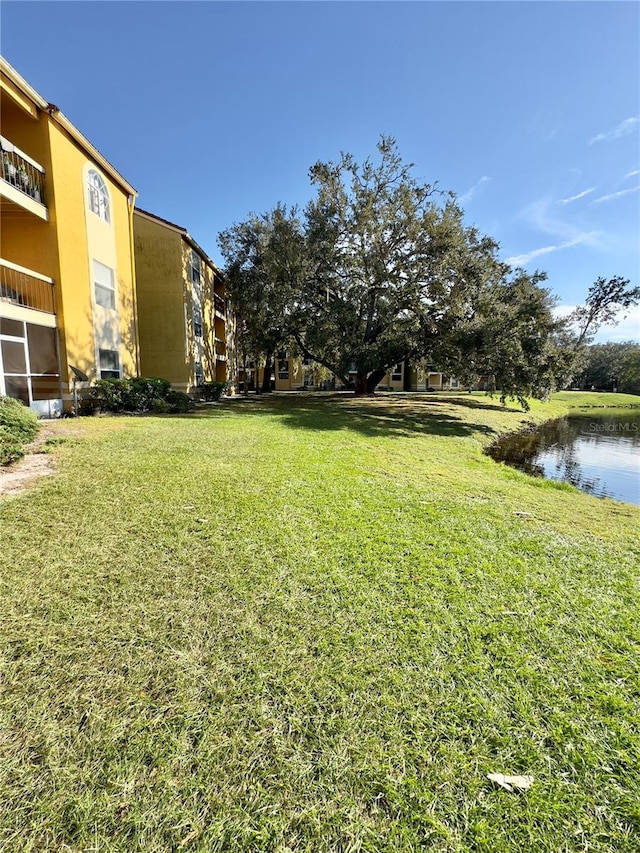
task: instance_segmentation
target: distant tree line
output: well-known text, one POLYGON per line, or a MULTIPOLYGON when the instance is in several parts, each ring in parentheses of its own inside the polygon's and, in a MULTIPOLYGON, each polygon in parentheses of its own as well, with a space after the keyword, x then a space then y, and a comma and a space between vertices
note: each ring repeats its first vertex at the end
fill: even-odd
POLYGON ((595 344, 587 347, 584 353, 584 358, 582 366, 573 380, 573 384, 580 389, 615 390, 625 393, 640 395, 640 345, 632 340, 627 342, 595 344))
POLYGON ((264 364, 265 392, 276 352, 285 347, 313 360, 360 394, 372 393, 389 368, 402 361, 437 363, 442 370, 468 383, 480 375, 488 377, 491 389, 526 406, 526 397, 542 397, 568 384, 586 362, 585 353, 597 330, 640 300, 640 290, 621 277, 599 278, 590 288, 584 304, 564 320, 554 316, 556 300, 543 284, 547 274, 510 267, 498 258, 498 243, 463 223, 463 212, 454 195, 414 179, 412 164, 404 164, 391 137, 380 138, 377 160, 358 164, 350 154, 342 154, 338 162, 316 163, 308 173, 317 193, 302 211, 279 204, 264 214, 252 214, 221 233, 218 240, 226 265, 227 287, 236 316, 237 346, 243 360, 264 364))

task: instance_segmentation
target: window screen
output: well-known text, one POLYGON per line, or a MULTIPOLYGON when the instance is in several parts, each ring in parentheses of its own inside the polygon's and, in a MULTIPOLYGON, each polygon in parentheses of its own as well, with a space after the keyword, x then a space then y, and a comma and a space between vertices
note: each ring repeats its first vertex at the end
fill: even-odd
POLYGON ((26 367, 25 348, 23 342, 13 342, 5 340, 1 341, 3 366, 5 374, 26 374, 26 367))
POLYGON ((43 327, 27 323, 27 333, 29 348, 31 374, 58 374, 58 363, 56 347, 56 333, 53 328, 43 327))
POLYGON ((104 379, 111 378, 120 378, 119 361, 119 356, 117 351, 103 349, 99 349, 99 357, 100 377, 104 379))
POLYGON ((115 310, 115 292, 113 280, 113 270, 94 259, 93 264, 93 269, 96 304, 108 309, 115 310))

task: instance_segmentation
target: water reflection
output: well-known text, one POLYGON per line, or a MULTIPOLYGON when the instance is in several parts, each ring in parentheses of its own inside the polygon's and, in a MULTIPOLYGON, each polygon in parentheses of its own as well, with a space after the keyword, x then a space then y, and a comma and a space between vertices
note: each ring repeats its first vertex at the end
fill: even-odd
POLYGON ((582 414, 553 421, 529 432, 509 436, 492 446, 488 452, 497 461, 502 461, 530 475, 564 481, 598 497, 610 497, 640 505, 640 411, 610 412, 605 415, 582 414))

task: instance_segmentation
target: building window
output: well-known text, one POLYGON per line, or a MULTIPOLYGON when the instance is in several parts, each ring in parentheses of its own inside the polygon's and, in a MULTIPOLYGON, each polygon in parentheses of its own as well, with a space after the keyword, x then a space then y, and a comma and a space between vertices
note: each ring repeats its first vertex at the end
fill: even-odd
POLYGON ((191 256, 191 282, 198 288, 200 288, 201 282, 201 257, 192 249, 191 256))
POLYGON ((99 365, 100 377, 101 379, 120 378, 119 359, 119 355, 116 350, 99 349, 99 365))
POLYGON ((459 381, 456 379, 451 379, 450 386, 453 389, 457 389, 459 386, 459 381))
POLYGON ((394 367, 392 374, 392 380, 398 381, 402 379, 402 372, 403 366, 401 362, 394 367))
POLYGON ((203 325, 202 314, 199 308, 194 307, 193 312, 193 331, 195 337, 202 337, 203 333, 203 325))
POLYGON ((286 352, 283 351, 278 354, 278 378, 282 380, 289 380, 289 364, 288 357, 286 352))
POLYGON ((202 364, 196 361, 194 368, 195 376, 195 381, 197 386, 201 386, 204 382, 204 374, 202 364))
POLYGON ((108 190, 105 182, 101 176, 94 170, 89 170, 87 178, 89 197, 89 205, 92 212, 108 223, 110 223, 110 208, 108 190))
POLYGON ((107 309, 115 310, 116 306, 114 280, 113 270, 94 259, 93 264, 93 271, 95 295, 96 304, 107 309))

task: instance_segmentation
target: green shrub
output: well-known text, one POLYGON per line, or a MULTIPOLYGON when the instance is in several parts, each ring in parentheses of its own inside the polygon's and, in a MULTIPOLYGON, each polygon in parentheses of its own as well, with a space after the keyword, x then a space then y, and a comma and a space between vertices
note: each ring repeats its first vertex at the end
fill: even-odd
POLYGON ((7 428, 0 425, 0 466, 4 466, 24 456, 24 452, 22 443, 7 428))
POLYGON ((219 401, 222 395, 227 390, 227 383, 219 381, 205 383, 198 387, 197 391, 201 394, 203 399, 208 402, 219 401))
POLYGON ((0 396, 0 465, 6 465, 24 455, 23 445, 34 439, 39 429, 39 424, 36 414, 24 405, 21 401, 8 397, 0 396))
POLYGON ((37 435, 39 428, 39 422, 36 414, 19 400, 13 398, 0 396, 0 425, 6 428, 19 439, 25 442, 31 441, 37 435))
POLYGON ((156 412, 173 411, 173 405, 180 407, 176 411, 189 411, 182 408, 185 404, 181 401, 177 401, 174 395, 180 393, 171 389, 171 383, 164 379, 138 377, 134 379, 100 379, 90 388, 91 400, 95 405, 99 406, 109 412, 156 412), (167 404, 167 409, 161 404, 167 404))
POLYGON ((170 408, 170 413, 187 413, 193 406, 193 402, 189 396, 189 395, 183 392, 171 389, 166 396, 166 401, 170 408))
POLYGON ((152 411, 157 414, 165 414, 170 412, 170 407, 169 403, 165 400, 161 399, 154 399, 152 402, 151 412, 152 411))
POLYGON ((106 379, 96 381, 90 390, 90 399, 107 411, 119 412, 125 410, 126 388, 126 384, 129 380, 117 379, 106 379))
POLYGON ((121 380, 127 383, 124 398, 125 409, 129 411, 147 411, 152 409, 154 401, 159 400, 166 400, 167 395, 171 388, 170 384, 167 380, 155 378, 135 378, 127 380, 121 380))

